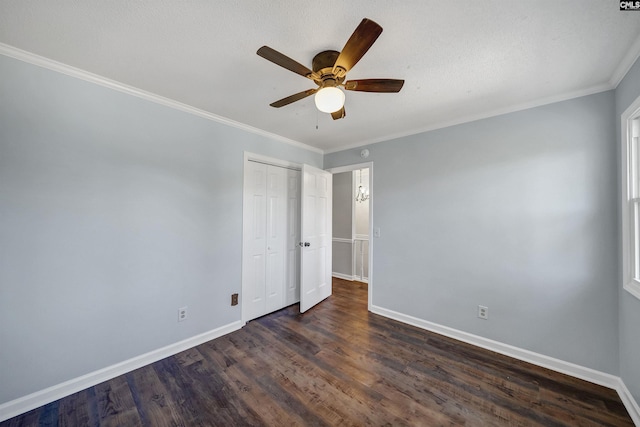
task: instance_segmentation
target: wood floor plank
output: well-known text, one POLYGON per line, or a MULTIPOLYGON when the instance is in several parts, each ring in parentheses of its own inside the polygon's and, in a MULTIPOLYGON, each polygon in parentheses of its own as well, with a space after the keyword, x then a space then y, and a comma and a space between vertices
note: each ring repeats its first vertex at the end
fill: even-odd
POLYGON ((188 366, 187 371, 194 384, 198 384, 203 398, 198 400, 208 402, 212 402, 219 410, 221 415, 220 419, 225 420, 226 425, 243 425, 241 424, 258 425, 260 422, 260 417, 252 410, 245 405, 239 397, 235 390, 228 382, 226 376, 212 364, 208 363, 200 353, 201 361, 188 366))
POLYGON ((220 370, 232 389, 234 389, 244 405, 255 413, 259 417, 262 424, 271 426, 278 425, 302 426, 306 423, 299 414, 290 411, 283 407, 279 401, 257 384, 252 377, 248 376, 246 370, 240 364, 228 357, 222 349, 216 346, 215 342, 213 341, 204 346, 202 352, 209 361, 220 370))
POLYGON ((333 295, 302 315, 295 305, 252 321, 239 330, 1 423, 0 427, 57 425, 62 426, 284 426, 390 425, 397 426, 633 426, 632 421, 615 391, 367 312, 368 293, 366 284, 335 279, 333 295))
POLYGON ((0 423, 0 426, 5 427, 11 427, 34 426, 39 426, 39 416, 41 412, 41 407, 36 409, 32 410, 13 418, 6 421, 0 423))
POLYGON ((61 425, 89 426, 94 427, 99 425, 97 417, 97 413, 89 400, 94 397, 92 390, 83 390, 73 394, 64 399, 60 400, 58 423, 61 425))
MULTIPOLYGON (((296 345, 296 341, 289 341, 286 339, 281 339, 277 342, 282 346, 279 351, 291 361, 296 361, 299 369, 310 374, 315 373, 323 378, 323 380, 334 383, 343 382, 341 390, 348 390, 354 395, 360 395, 368 400, 379 401, 382 397, 382 395, 354 382, 352 376, 342 374, 330 364, 326 363, 317 356, 321 349, 315 349, 310 353, 296 345), (314 362, 311 364, 306 362, 310 359, 314 362), (315 367, 319 371, 314 371, 315 367)), ((263 326, 263 333, 271 336, 267 340, 267 342, 276 340, 280 337, 289 335, 283 328, 279 328, 274 323, 266 322, 263 326)))
POLYGON ((575 425, 612 426, 623 425, 626 417, 616 416, 607 410, 603 402, 587 398, 587 400, 574 399, 550 389, 541 389, 542 406, 541 410, 554 416, 566 419, 568 423, 575 425), (572 413, 568 413, 562 410, 568 406, 581 409, 572 413))
POLYGON ((187 425, 186 420, 181 416, 181 412, 174 400, 170 398, 169 393, 158 377, 154 367, 149 365, 133 371, 125 375, 128 384, 131 390, 133 398, 139 411, 141 419, 144 425, 149 425, 161 427, 167 427, 179 425, 187 425))
POLYGON ((137 407, 124 376, 120 376, 95 386, 96 395, 100 425, 108 427, 114 426, 142 426, 142 421, 139 416, 137 407))
POLYGON ((244 356, 242 350, 234 347, 228 350, 232 356, 241 362, 243 367, 253 376, 254 380, 263 390, 271 395, 290 412, 301 414, 304 421, 313 425, 328 425, 310 402, 314 402, 304 392, 293 383, 283 383, 282 378, 283 372, 287 372, 290 378, 297 374, 296 367, 301 364, 295 360, 295 354, 286 346, 272 340, 266 339, 260 335, 269 331, 261 328, 254 332, 247 332, 245 339, 253 344, 256 351, 249 357, 244 356))
POLYGON ((188 380, 185 380, 180 370, 180 366, 174 358, 170 357, 153 363, 153 367, 159 379, 167 391, 169 397, 175 404, 179 418, 185 421, 185 425, 204 425, 199 418, 195 400, 190 397, 188 380))

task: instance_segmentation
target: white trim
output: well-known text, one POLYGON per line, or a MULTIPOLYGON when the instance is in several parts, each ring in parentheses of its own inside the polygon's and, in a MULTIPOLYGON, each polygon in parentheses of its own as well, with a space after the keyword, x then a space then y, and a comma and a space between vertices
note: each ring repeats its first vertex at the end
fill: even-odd
POLYGON ((121 362, 47 388, 0 405, 0 422, 21 414, 98 384, 191 348, 240 329, 245 324, 240 321, 236 321, 212 330, 121 362))
POLYGON ((303 169, 301 164, 267 156, 246 151, 244 151, 244 162, 251 161, 255 161, 268 164, 274 166, 294 169, 299 170, 303 169))
POLYGON ((354 277, 352 275, 348 275, 336 272, 332 272, 332 276, 336 278, 345 280, 352 281, 354 280, 354 277))
POLYGON ((354 238, 356 230, 356 203, 354 195, 354 192, 357 187, 356 176, 360 170, 350 170, 351 177, 350 200, 351 226, 351 233, 352 245, 350 253, 351 253, 351 271, 355 279, 356 275, 357 267, 356 269, 357 263, 355 251, 356 249, 356 242, 354 238))
POLYGON ((600 385, 617 391, 621 400, 635 424, 640 426, 640 408, 620 377, 544 355, 472 334, 455 329, 377 306, 373 306, 371 311, 382 316, 408 324, 482 348, 558 372, 600 385))
POLYGON ((171 108, 233 127, 274 140, 318 153, 324 154, 323 150, 309 145, 232 120, 180 102, 175 100, 158 95, 102 76, 22 50, 6 44, 0 43, 0 54, 34 65, 105 87, 140 98, 171 108))
MULTIPOLYGON (((612 85, 605 83, 581 90, 553 96, 516 105, 496 109, 491 111, 468 115, 457 118, 436 123, 420 128, 394 134, 388 134, 384 136, 360 141, 355 143, 333 148, 328 148, 323 151, 325 155, 333 153, 362 147, 368 145, 392 140, 419 134, 479 120, 486 119, 538 107, 598 93, 614 89, 612 85)), ((374 151, 370 146, 369 151, 374 151)))
POLYGON ((630 226, 631 219, 629 213, 629 200, 630 196, 629 189, 629 158, 628 154, 630 147, 629 121, 640 114, 640 97, 638 97, 621 115, 621 175, 621 241, 622 273, 623 289, 640 300, 640 284, 634 277, 631 255, 632 251, 632 244, 630 240, 631 231, 630 226))
POLYGON ((635 297, 639 299, 640 299, 640 286, 635 280, 630 282, 625 283, 623 287, 624 289, 635 297))
POLYGON ((370 240, 368 235, 360 234, 356 234, 353 240, 364 241, 368 241, 370 240))
POLYGON ((626 386, 622 379, 619 379, 617 387, 615 388, 619 395, 621 400, 628 412, 633 421, 636 426, 640 426, 640 407, 633 397, 631 393, 626 386))
POLYGON ((615 70, 611 77, 609 81, 610 85, 614 88, 616 88, 640 56, 640 37, 638 37, 631 47, 627 52, 624 57, 615 70))
POLYGON ((452 328, 377 306, 374 306, 372 312, 380 315, 461 341, 479 347, 524 361, 546 368, 600 385, 613 389, 617 388, 619 377, 561 360, 499 342, 452 328))
POLYGON ((352 239, 334 237, 333 236, 332 241, 336 243, 341 243, 352 244, 354 243, 353 239, 352 239))
POLYGON ((373 162, 365 162, 367 163, 362 163, 343 166, 326 169, 333 174, 341 173, 346 172, 351 172, 357 170, 368 168, 372 168, 373 162))
POLYGON ((368 277, 366 277, 360 278, 359 276, 355 276, 343 274, 342 273, 332 272, 332 276, 339 279, 350 281, 356 281, 369 284, 368 277))

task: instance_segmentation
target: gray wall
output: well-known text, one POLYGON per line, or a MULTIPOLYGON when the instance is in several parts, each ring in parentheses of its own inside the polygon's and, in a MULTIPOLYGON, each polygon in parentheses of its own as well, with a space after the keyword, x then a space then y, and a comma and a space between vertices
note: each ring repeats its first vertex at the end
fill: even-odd
MULTIPOLYGON (((337 238, 352 239, 352 188, 353 184, 352 177, 352 172, 344 172, 333 175, 333 237, 337 238)), ((351 276, 353 272, 352 246, 351 243, 339 242, 333 242, 332 261, 333 259, 332 272, 351 276)))
POLYGON ((239 306, 230 307, 230 295, 241 288, 243 150, 321 167, 322 155, 188 114, 5 57, 0 58, 0 277, 0 404, 242 319, 239 306), (189 306, 188 321, 177 323, 177 308, 189 306))
POLYGON ((344 172, 333 175, 333 216, 332 220, 333 232, 333 237, 348 239, 352 239, 352 206, 353 202, 352 197, 352 172, 344 172))
MULTIPOLYGON (((625 384, 632 394, 636 402, 640 402, 640 363, 638 362, 640 354, 640 301, 628 292, 621 290, 619 304, 620 338, 620 374, 625 384)), ((635 64, 616 89, 616 128, 617 134, 616 145, 620 151, 621 145, 621 128, 620 119, 622 114, 640 95, 640 59, 635 64)), ((618 283, 622 285, 622 276, 620 276, 618 283)), ((621 190, 616 193, 621 197, 621 190)), ((622 268, 620 264, 620 274, 622 275, 622 268)))
MULTIPOLYGON (((618 186, 613 91, 602 93, 367 146, 375 166, 374 226, 381 228, 381 238, 375 238, 373 300, 374 305, 608 373, 619 373, 618 328, 617 192, 618 186), (477 319, 477 305, 489 306, 489 320, 477 319)), ((325 168, 360 163, 359 148, 325 155, 325 168)))

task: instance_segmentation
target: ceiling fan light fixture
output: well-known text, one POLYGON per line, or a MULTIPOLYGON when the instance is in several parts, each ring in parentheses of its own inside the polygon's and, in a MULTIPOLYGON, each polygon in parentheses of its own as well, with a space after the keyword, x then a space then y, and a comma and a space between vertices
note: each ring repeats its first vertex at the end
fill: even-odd
POLYGON ((340 110, 344 106, 345 100, 345 95, 343 91, 336 87, 324 87, 316 92, 315 97, 315 104, 319 111, 326 113, 332 113, 340 110))

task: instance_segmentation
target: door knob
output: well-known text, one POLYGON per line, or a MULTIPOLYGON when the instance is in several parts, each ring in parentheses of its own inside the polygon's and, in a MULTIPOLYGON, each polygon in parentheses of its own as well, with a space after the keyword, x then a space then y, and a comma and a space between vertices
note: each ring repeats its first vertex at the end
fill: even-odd
POLYGON ((310 242, 300 242, 297 244, 301 247, 308 247, 310 246, 310 242))

